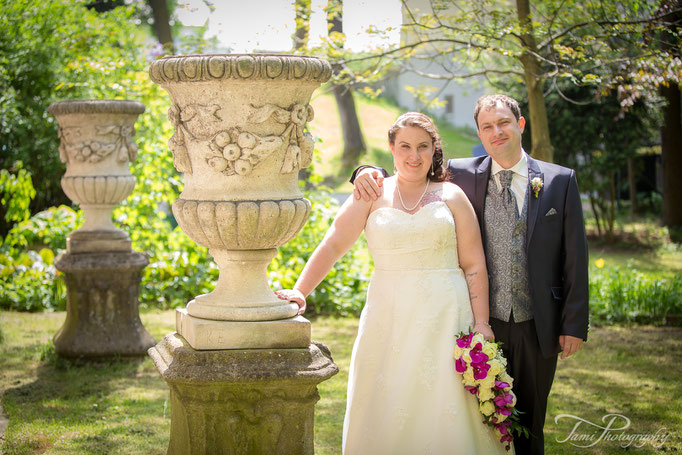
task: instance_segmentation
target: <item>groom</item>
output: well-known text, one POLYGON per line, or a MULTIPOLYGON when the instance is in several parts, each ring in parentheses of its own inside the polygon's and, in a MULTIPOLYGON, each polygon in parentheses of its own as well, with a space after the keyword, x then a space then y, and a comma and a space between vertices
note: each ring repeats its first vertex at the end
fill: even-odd
MULTIPOLYGON (((554 376, 559 351, 563 360, 578 351, 588 333, 588 296, 587 251, 581 203, 574 171, 557 165, 533 159, 524 152, 521 145, 521 137, 525 124, 517 102, 506 95, 489 95, 478 99, 474 113, 479 135, 488 157, 448 160, 449 180, 460 186, 474 207, 480 226, 486 255, 490 286, 490 324, 497 341, 503 341, 503 351, 509 362, 510 373, 514 379, 513 389, 517 397, 517 409, 523 412, 520 422, 530 430, 531 438, 515 437, 516 454, 544 454, 543 428, 548 397, 554 376)), ((377 199, 386 171, 360 167, 353 174, 350 182, 355 182, 355 198, 377 199)))

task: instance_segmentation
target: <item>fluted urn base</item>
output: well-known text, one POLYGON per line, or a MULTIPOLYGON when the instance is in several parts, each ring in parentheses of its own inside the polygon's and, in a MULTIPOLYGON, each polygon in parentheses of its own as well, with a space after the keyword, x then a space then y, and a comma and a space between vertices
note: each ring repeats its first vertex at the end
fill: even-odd
POLYGON ((314 454, 314 405, 320 399, 316 385, 339 372, 329 351, 323 344, 313 343, 302 349, 263 349, 198 351, 191 348, 183 337, 172 332, 148 352, 161 375, 170 387, 171 405, 171 432, 168 455, 269 455, 274 454, 301 455, 314 454))
POLYGON ((67 313, 65 322, 54 338, 55 347, 58 354, 65 357, 78 358, 98 358, 114 356, 143 356, 156 341, 146 330, 139 317, 138 300, 141 271, 149 262, 146 254, 135 252, 115 253, 87 253, 77 254, 67 253, 59 255, 55 261, 56 268, 64 273, 67 287, 67 313))

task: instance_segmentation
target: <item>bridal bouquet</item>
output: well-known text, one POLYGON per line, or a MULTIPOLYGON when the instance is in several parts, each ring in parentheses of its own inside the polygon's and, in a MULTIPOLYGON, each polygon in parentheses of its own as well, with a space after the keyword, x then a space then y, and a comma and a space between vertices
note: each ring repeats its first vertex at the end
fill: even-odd
POLYGON ((515 409, 516 397, 512 391, 513 379, 506 371, 507 362, 502 353, 499 343, 487 341, 480 333, 470 331, 466 333, 462 332, 458 335, 453 355, 455 360, 455 367, 457 372, 462 374, 462 381, 466 390, 477 397, 479 404, 479 410, 484 418, 483 423, 494 427, 495 431, 502 444, 506 444, 506 450, 510 450, 513 434, 528 434, 528 430, 519 423, 519 411, 515 409))

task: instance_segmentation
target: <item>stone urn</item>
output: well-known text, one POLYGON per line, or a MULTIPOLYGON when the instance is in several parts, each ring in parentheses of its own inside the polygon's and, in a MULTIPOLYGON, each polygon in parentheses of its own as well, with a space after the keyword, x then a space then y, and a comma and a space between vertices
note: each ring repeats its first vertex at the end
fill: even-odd
POLYGON ((298 315, 297 305, 279 300, 268 286, 266 269, 279 247, 295 236, 307 220, 311 207, 298 188, 298 171, 311 163, 314 142, 303 126, 314 117, 309 101, 314 90, 331 76, 330 63, 315 57, 264 55, 207 55, 166 57, 151 63, 150 77, 170 93, 172 104, 168 115, 176 131, 169 141, 176 169, 184 175, 184 190, 171 207, 180 227, 194 241, 206 247, 221 271, 214 291, 197 297, 176 313, 177 333, 171 333, 148 352, 171 391, 171 435, 167 454, 213 455, 228 454, 313 454, 314 406, 319 397, 316 385, 339 372, 325 346, 311 342, 309 321, 298 315))
POLYGON ((129 163, 135 160, 137 155, 137 145, 132 138, 135 133, 134 124, 137 118, 146 108, 141 102, 123 100, 72 100, 56 102, 50 105, 49 111, 59 122, 60 158, 66 165, 66 172, 61 181, 64 192, 73 201, 79 203, 85 217, 84 224, 70 235, 67 241, 67 251, 75 253, 90 251, 130 251, 130 239, 126 232, 114 226, 111 219, 111 214, 115 206, 127 198, 133 190, 136 182, 129 169, 129 163))
MULTIPOLYGON (((278 300, 268 285, 266 268, 277 252, 277 248, 293 238, 305 224, 310 211, 310 202, 303 197, 298 185, 298 171, 311 163, 314 145, 312 137, 304 131, 305 124, 313 118, 313 110, 309 103, 313 91, 331 76, 331 66, 324 60, 313 57, 257 54, 253 55, 207 55, 167 57, 153 62, 150 68, 150 78, 169 92, 172 102, 168 117, 176 129, 169 142, 176 169, 184 175, 184 189, 172 208, 179 226, 192 240, 206 247, 218 266, 220 273, 214 291, 191 300, 178 321, 178 329, 194 348, 214 349, 220 347, 214 344, 202 345, 197 335, 201 321, 195 319, 218 321, 296 321, 297 305, 278 300)), ((243 342, 239 345, 221 347, 257 347, 243 342)), ((264 329, 271 340, 275 338, 269 327, 264 329)), ((262 343, 263 337, 255 335, 254 343, 262 343)), ((249 331, 258 331, 258 326, 247 325, 249 331)), ((309 339, 300 342, 301 347, 308 347, 309 339)), ((230 334, 224 331, 222 345, 230 334)), ((289 326, 285 331, 290 333, 297 330, 289 326)))
POLYGON ((55 267, 63 272, 67 290, 67 319, 54 338, 56 352, 64 357, 93 358, 116 356, 142 356, 156 342, 140 322, 138 304, 141 271, 149 262, 147 254, 132 251, 130 238, 126 232, 114 226, 111 217, 113 208, 130 195, 135 185, 135 177, 130 174, 129 165, 137 156, 137 145, 133 140, 135 120, 146 109, 141 102, 122 100, 73 100, 56 102, 49 106, 49 111, 59 122, 60 158, 66 165, 66 172, 61 181, 64 192, 73 202, 78 202, 85 215, 84 225, 67 236, 67 250, 56 258, 55 267))

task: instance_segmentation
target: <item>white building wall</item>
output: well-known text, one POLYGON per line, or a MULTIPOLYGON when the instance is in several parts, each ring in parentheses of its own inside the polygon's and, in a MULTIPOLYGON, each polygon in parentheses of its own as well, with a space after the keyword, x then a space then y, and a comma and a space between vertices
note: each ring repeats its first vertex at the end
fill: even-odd
MULTIPOLYGON (((442 101, 449 101, 450 107, 429 107, 428 110, 430 114, 444 119, 455 126, 468 126, 474 128, 473 112, 476 100, 481 96, 490 92, 484 78, 468 79, 460 81, 433 79, 422 76, 417 73, 426 73, 447 76, 446 72, 439 64, 414 58, 405 65, 418 71, 407 71, 394 76, 386 81, 384 88, 387 95, 392 98, 402 107, 406 109, 420 111, 425 110, 425 105, 404 87, 409 86, 417 88, 422 87, 434 87, 433 96, 442 101)), ((425 13, 431 13, 430 0, 404 0, 414 14, 418 16, 425 13)), ((402 37, 402 43, 408 43, 415 39, 403 30, 402 37)), ((403 23, 412 22, 407 13, 403 8, 403 23)))
POLYGON ((404 87, 409 86, 415 87, 428 86, 436 88, 433 95, 442 101, 448 100, 450 107, 434 107, 428 108, 428 112, 437 117, 444 119, 453 125, 462 127, 467 126, 475 129, 475 123, 473 119, 473 111, 477 99, 487 93, 482 82, 477 85, 472 81, 461 82, 432 79, 413 73, 408 72, 393 77, 387 80, 384 87, 385 93, 402 107, 407 110, 424 111, 426 106, 404 87))

